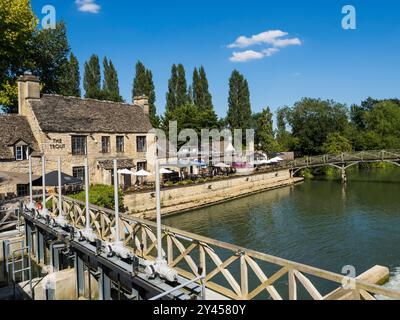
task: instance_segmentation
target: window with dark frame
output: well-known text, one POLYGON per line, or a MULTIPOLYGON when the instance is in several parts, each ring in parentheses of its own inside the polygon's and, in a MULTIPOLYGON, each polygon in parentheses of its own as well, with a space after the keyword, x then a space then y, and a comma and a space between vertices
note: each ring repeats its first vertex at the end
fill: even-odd
POLYGON ((17 196, 19 197, 23 197, 28 195, 28 185, 24 184, 17 184, 17 196))
POLYGON ((109 153, 111 152, 110 143, 110 137, 108 136, 102 136, 102 153, 109 153))
POLYGON ((72 152, 73 155, 85 155, 87 154, 87 150, 86 145, 87 145, 86 140, 87 142, 87 137, 85 136, 71 136, 71 140, 72 152))
POLYGON ((146 136, 138 136, 136 139, 137 152, 146 152, 146 136))
POLYGON ((147 170, 147 162, 137 162, 137 171, 143 170, 147 170))
POLYGON ((116 142, 117 152, 124 152, 124 136, 117 136, 116 138, 116 142))
POLYGON ((80 166, 78 167, 73 167, 72 172, 73 170, 73 177, 80 179, 83 183, 84 179, 85 173, 85 168, 84 166, 80 166))

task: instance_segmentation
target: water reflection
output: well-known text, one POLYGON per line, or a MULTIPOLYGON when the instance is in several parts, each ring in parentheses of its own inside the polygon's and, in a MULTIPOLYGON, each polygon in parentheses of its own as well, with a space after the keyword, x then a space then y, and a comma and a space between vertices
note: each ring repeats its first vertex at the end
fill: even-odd
POLYGON ((348 174, 348 181, 345 186, 334 180, 323 180, 307 181, 299 185, 274 190, 164 219, 165 224, 263 252, 334 271, 339 273, 344 265, 355 265, 358 274, 377 264, 388 266, 393 269, 400 265, 400 248, 398 244, 400 240, 400 209, 400 169, 363 171, 351 170, 348 174))

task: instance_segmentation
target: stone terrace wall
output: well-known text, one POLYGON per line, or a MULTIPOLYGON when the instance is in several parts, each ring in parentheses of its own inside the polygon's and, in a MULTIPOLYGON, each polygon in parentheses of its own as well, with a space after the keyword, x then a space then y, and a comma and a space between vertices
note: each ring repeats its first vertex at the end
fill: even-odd
MULTIPOLYGON (((228 179, 187 186, 168 188, 161 190, 161 198, 162 214, 171 214, 186 210, 219 202, 257 192, 270 188, 274 188, 291 184, 302 179, 296 178, 291 178, 288 170, 247 176, 240 176, 228 179)), ((155 192, 138 192, 125 195, 124 200, 124 205, 128 208, 130 212, 144 218, 154 219, 155 215, 155 192)))

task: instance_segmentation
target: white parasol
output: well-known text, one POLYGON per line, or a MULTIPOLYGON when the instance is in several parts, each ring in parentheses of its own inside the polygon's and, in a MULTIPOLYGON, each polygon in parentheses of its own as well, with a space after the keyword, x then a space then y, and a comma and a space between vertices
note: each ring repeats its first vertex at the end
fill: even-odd
POLYGON ((151 176, 152 175, 151 173, 146 171, 142 169, 134 173, 133 174, 133 175, 143 177, 147 176, 151 176))
POLYGON ((121 169, 123 170, 117 170, 117 173, 122 174, 133 174, 135 173, 130 170, 126 169, 121 169))
POLYGON ((159 171, 160 174, 168 174, 172 173, 172 171, 164 168, 161 168, 159 171))
POLYGON ((212 166, 215 166, 213 167, 224 168, 229 168, 230 166, 224 163, 220 162, 221 163, 218 163, 212 166))

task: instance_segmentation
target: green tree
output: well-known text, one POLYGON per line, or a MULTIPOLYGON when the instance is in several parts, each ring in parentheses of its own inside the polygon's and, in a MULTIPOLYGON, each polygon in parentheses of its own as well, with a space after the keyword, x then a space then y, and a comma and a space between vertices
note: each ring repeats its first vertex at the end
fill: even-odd
POLYGON ((179 64, 177 67, 174 63, 171 69, 171 76, 168 83, 168 91, 166 97, 166 109, 163 120, 163 125, 165 129, 167 128, 169 121, 173 119, 172 117, 175 113, 174 114, 176 108, 183 106, 191 105, 190 102, 189 91, 187 87, 185 72, 183 65, 179 64))
POLYGON ((293 140, 291 135, 287 130, 287 116, 289 108, 285 106, 286 107, 279 108, 277 111, 276 115, 277 123, 276 138, 279 148, 278 146, 279 151, 288 151, 292 149, 293 147, 293 140))
POLYGON ((344 152, 348 152, 352 151, 352 145, 350 141, 339 133, 335 132, 336 133, 329 133, 325 142, 323 143, 321 152, 328 154, 339 154, 344 152))
POLYGON ((177 91, 177 85, 178 79, 177 68, 175 64, 173 64, 171 68, 171 76, 168 82, 168 91, 166 95, 166 113, 169 112, 173 111, 177 106, 177 97, 176 99, 177 91))
POLYGON ((185 104, 177 107, 172 111, 167 111, 165 114, 165 121, 164 126, 167 130, 169 121, 177 121, 178 132, 184 129, 188 128, 193 129, 200 134, 202 127, 201 121, 202 115, 196 106, 192 104, 185 104))
POLYGON ((85 62, 84 71, 84 80, 85 98, 102 99, 103 95, 101 88, 101 77, 99 59, 97 55, 92 55, 89 60, 90 61, 85 62))
POLYGON ((35 64, 34 73, 38 75, 43 85, 42 92, 47 93, 60 94, 62 93, 65 79, 64 75, 68 65, 68 57, 70 50, 67 38, 67 30, 64 22, 58 22, 55 29, 47 29, 36 31, 33 38, 33 47, 31 51, 32 60, 35 64))
POLYGON ((18 104, 17 89, 17 75, 22 73, 27 70, 32 70, 34 66, 30 54, 33 42, 32 39, 38 23, 38 20, 34 14, 29 0, 0 0, 0 106, 6 112, 16 112, 18 104))
POLYGON ((185 70, 182 64, 178 64, 177 69, 177 73, 176 94, 176 104, 177 106, 181 106, 185 105, 190 102, 189 101, 187 84, 186 79, 185 70))
POLYGON ((252 119, 252 116, 250 100, 250 95, 247 80, 236 70, 234 70, 231 75, 229 82, 229 90, 228 105, 227 122, 230 128, 235 129, 245 129, 250 127, 252 119))
POLYGON ((192 95, 191 93, 193 103, 203 115, 201 123, 206 128, 218 128, 218 119, 213 106, 212 101, 212 97, 209 91, 209 87, 208 82, 204 68, 201 65, 199 71, 195 67, 193 74, 192 84, 191 89, 192 95))
POLYGON ((386 136, 393 135, 400 136, 400 107, 395 103, 391 101, 382 101, 375 104, 371 111, 368 112, 365 117, 367 130, 371 130, 376 132, 378 134, 383 138, 386 136))
POLYGON ((155 90, 152 73, 151 71, 146 69, 144 65, 139 61, 138 61, 135 68, 136 72, 135 73, 135 77, 133 82, 132 95, 132 101, 135 96, 144 95, 148 96, 149 106, 149 114, 151 123, 153 127, 157 128, 160 124, 160 120, 156 112, 156 108, 155 103, 156 99, 155 90))
POLYGON ((106 100, 118 102, 123 102, 123 99, 120 94, 119 89, 119 84, 117 72, 111 60, 107 60, 106 56, 103 61, 104 78, 103 83, 103 89, 102 98, 106 100))
POLYGON ((71 52, 69 61, 65 66, 64 71, 62 75, 62 81, 61 79, 62 85, 61 94, 66 96, 70 96, 81 97, 80 80, 81 80, 80 75, 79 63, 75 55, 71 52))
POLYGON ((318 154, 322 152, 322 146, 326 141, 328 134, 337 132, 338 133, 343 134, 348 126, 347 109, 345 105, 329 100, 325 100, 308 98, 304 98, 300 101, 295 103, 293 107, 287 112, 287 119, 292 129, 292 136, 297 139, 295 149, 295 151, 299 151, 305 154, 318 154))
POLYGON ((253 115, 255 131, 255 146, 260 149, 266 152, 274 152, 278 151, 278 145, 275 139, 274 134, 273 125, 272 114, 269 107, 266 107, 260 112, 253 115))

